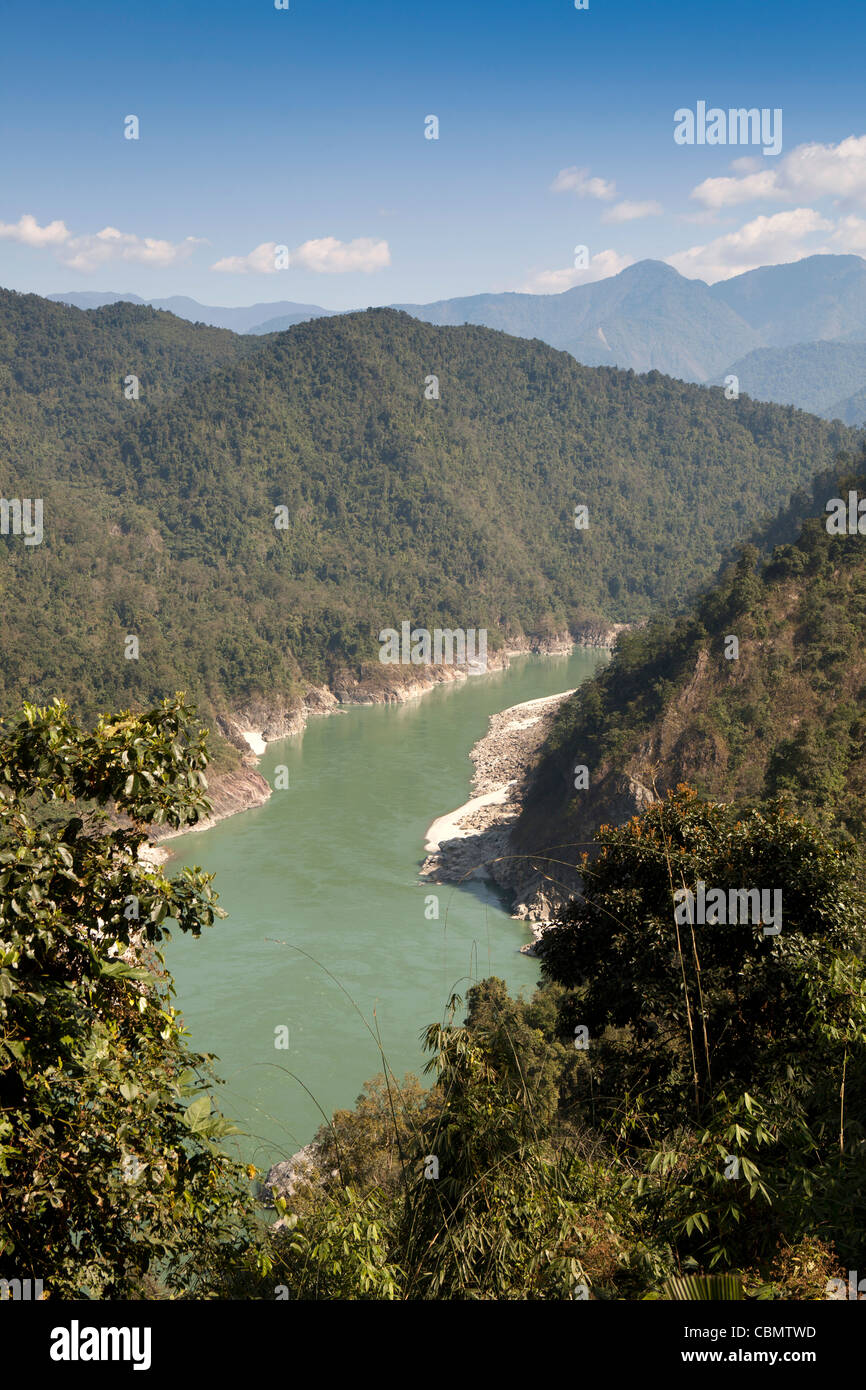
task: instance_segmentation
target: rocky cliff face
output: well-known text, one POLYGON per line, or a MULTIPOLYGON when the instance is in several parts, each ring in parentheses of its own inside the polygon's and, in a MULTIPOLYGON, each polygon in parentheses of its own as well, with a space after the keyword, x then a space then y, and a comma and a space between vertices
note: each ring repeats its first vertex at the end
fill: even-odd
MULTIPOLYGON (((713 738, 694 723, 695 713, 705 706, 713 672, 705 649, 698 654, 690 680, 669 701, 663 716, 618 764, 604 764, 593 770, 589 787, 584 791, 574 792, 571 767, 562 766, 560 785, 551 792, 540 817, 522 815, 523 800, 508 831, 503 856, 491 875, 513 896, 513 913, 542 930, 568 899, 581 891, 581 877, 576 867, 583 853, 596 854, 595 836, 602 826, 621 826, 679 783, 715 777, 723 771, 726 755, 713 738)), ((533 766, 528 763, 522 783, 523 793, 533 766)))
POLYGON ((258 733, 266 743, 302 732, 310 715, 331 713, 339 704, 337 697, 325 686, 310 686, 300 700, 275 700, 252 699, 219 719, 220 730, 227 739, 246 753, 250 751, 243 734, 250 732, 258 733))
POLYGON ((610 771, 597 782, 587 797, 577 836, 560 836, 562 843, 545 845, 545 852, 533 852, 528 848, 524 837, 517 835, 513 826, 507 837, 504 854, 492 877, 512 895, 512 912, 515 917, 528 921, 536 938, 569 899, 582 892, 581 876, 576 867, 583 853, 593 854, 596 850, 593 841, 596 831, 603 825, 619 826, 644 811, 655 799, 653 791, 640 780, 626 772, 610 771))
POLYGON ((588 620, 575 629, 573 644, 577 646, 588 647, 613 648, 619 634, 641 624, 607 623, 600 620, 588 620))

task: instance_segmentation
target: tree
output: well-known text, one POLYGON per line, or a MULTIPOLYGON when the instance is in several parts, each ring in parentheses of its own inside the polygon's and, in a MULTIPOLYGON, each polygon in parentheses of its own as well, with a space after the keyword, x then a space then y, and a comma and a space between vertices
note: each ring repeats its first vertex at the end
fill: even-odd
POLYGON ((217 1286, 220 1268, 250 1250, 255 1238, 252 1201, 243 1171, 220 1151, 216 1141, 233 1129, 212 1106, 210 1058, 189 1052, 158 947, 168 918, 195 936, 221 916, 208 874, 186 868, 172 880, 137 857, 149 822, 179 827, 206 814, 206 736, 180 695, 145 713, 102 716, 91 734, 74 725, 61 701, 43 709, 25 703, 21 717, 0 723, 0 1268, 4 1277, 41 1278, 49 1297, 135 1297, 155 1270, 166 1293, 205 1297, 217 1286))
POLYGON ((586 1026, 590 1039, 593 1113, 619 1128, 620 1150, 644 1168, 637 1190, 681 1251, 726 1264, 769 1256, 781 1237, 793 1242, 811 1233, 836 1239, 841 1256, 854 1258, 866 1232, 866 1126, 866 977, 861 954, 866 916, 855 856, 781 807, 748 811, 702 801, 682 786, 625 826, 600 830, 601 854, 584 865, 585 897, 572 902, 538 945, 544 975, 569 989, 559 1014, 564 1034, 586 1026), (758 887, 781 891, 781 931, 768 934, 760 923, 703 924, 694 905, 688 921, 682 891, 697 893, 700 884, 729 893, 758 887))

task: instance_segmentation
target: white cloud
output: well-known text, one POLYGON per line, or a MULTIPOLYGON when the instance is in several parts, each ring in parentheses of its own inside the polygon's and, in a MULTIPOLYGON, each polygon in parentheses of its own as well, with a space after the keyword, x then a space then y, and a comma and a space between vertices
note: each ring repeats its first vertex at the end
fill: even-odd
POLYGON ((205 244, 202 238, 188 237, 178 243, 122 232, 110 226, 96 234, 69 238, 60 255, 60 259, 67 267, 87 273, 110 261, 117 260, 164 267, 186 258, 198 245, 205 244))
POLYGON ((736 172, 744 174, 755 173, 766 167, 766 159, 755 156, 743 156, 731 161, 730 168, 736 172))
POLYGON ((839 203, 866 206, 866 136, 851 135, 835 145, 814 142, 798 146, 771 169, 756 170, 754 160, 738 159, 732 167, 743 176, 706 179, 692 191, 691 197, 709 207, 719 209, 766 197, 793 202, 831 197, 839 203))
POLYGON ((93 270, 108 261, 117 260, 164 266, 186 257, 202 241, 191 236, 178 243, 123 232, 109 225, 96 234, 74 236, 63 221, 56 220, 41 228, 32 215, 24 214, 16 224, 0 223, 0 238, 14 240, 37 249, 52 249, 63 264, 72 269, 85 272, 93 270))
POLYGON ((663 211, 662 206, 656 201, 647 201, 641 202, 624 200, 616 204, 602 215, 602 223, 621 223, 651 216, 661 215, 663 211))
POLYGON ((529 293, 560 293, 580 284, 584 284, 604 279, 616 274, 633 263, 633 258, 608 249, 590 258, 590 265, 582 270, 571 267, 559 270, 534 272, 518 292, 529 293))
POLYGON ((742 178, 720 177, 705 180, 693 190, 690 196, 708 208, 715 210, 763 198, 784 199, 785 195, 778 185, 778 171, 764 168, 761 172, 747 173, 742 178))
MULTIPOLYGON (((334 237, 309 240, 290 253, 289 265, 299 265, 317 273, 344 273, 355 272, 372 273, 390 265, 390 250, 387 241, 361 237, 345 244, 334 237)), ((278 244, 265 241, 246 256, 236 256, 223 258, 212 265, 211 270, 230 273, 276 273, 278 244)))
POLYGON ((67 241, 71 235, 64 222, 58 219, 41 228, 35 218, 29 214, 23 214, 15 224, 0 223, 0 238, 14 240, 26 245, 38 248, 61 244, 67 241))
POLYGON ((832 249, 838 253, 866 253, 866 220, 851 215, 839 220, 831 236, 833 244, 832 249))
POLYGON ((833 230, 834 224, 812 209, 800 208, 767 216, 759 216, 736 231, 723 235, 704 245, 696 246, 668 257, 666 261, 687 278, 698 278, 713 283, 764 265, 792 262, 821 251, 821 246, 803 244, 817 232, 833 230))
POLYGON ((390 249, 387 241, 370 238, 358 238, 346 244, 332 237, 304 242, 293 254, 292 260, 317 273, 340 273, 355 272, 372 273, 391 265, 390 249))
POLYGON ((222 258, 210 266, 212 270, 228 273, 276 273, 278 243, 266 242, 258 246, 246 256, 235 256, 222 258))
POLYGON ((616 194, 616 183, 597 177, 588 177, 589 169, 572 166, 559 171, 550 187, 552 192, 573 192, 578 195, 603 200, 611 200, 616 194))
POLYGON ((812 143, 795 148, 785 161, 784 172, 786 183, 796 198, 815 198, 828 195, 844 202, 854 202, 866 205, 866 136, 858 137, 850 136, 835 146, 812 143))

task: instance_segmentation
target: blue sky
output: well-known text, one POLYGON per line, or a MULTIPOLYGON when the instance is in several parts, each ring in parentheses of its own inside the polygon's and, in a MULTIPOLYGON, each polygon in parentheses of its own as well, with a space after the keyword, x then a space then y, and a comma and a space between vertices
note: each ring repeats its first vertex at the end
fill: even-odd
POLYGON ((435 0, 292 0, 286 12, 267 0, 157 0, 80 4, 7 0, 0 70, 0 285, 39 293, 106 288, 157 297, 181 293, 215 305, 288 299, 339 308, 503 290, 559 291, 652 255, 706 280, 820 251, 866 253, 866 120, 863 75, 866 6, 858 4, 733 0, 714 6, 630 0, 592 0, 579 12, 571 0, 435 0), (712 108, 753 107, 783 110, 783 153, 764 157, 760 148, 675 144, 674 112, 703 100, 712 108), (124 139, 125 116, 140 118, 140 139, 124 139), (439 140, 424 139, 425 116, 439 116, 439 140), (589 247, 589 267, 574 267, 575 246, 589 247), (289 248, 289 268, 275 269, 276 246, 289 248))

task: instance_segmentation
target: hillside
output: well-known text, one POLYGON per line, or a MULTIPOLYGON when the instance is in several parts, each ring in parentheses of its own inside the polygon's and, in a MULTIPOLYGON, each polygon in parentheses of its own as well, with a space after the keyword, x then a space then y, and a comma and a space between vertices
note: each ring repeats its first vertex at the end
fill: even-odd
POLYGON ((73 455, 92 446, 96 437, 123 419, 123 410, 142 409, 182 390, 185 385, 258 349, 258 343, 220 329, 192 325, 172 315, 145 306, 135 307, 122 303, 83 313, 36 296, 0 289, 0 433, 7 467, 17 458, 45 457, 46 465, 64 469, 57 452, 73 455), (139 401, 124 400, 124 383, 130 374, 139 377, 139 401))
POLYGON ((7 536, 0 552, 0 702, 67 695, 80 709, 151 701, 183 686, 209 711, 226 712, 254 703, 284 717, 310 685, 328 684, 343 698, 376 698, 396 669, 379 664, 377 632, 406 620, 423 627, 488 628, 491 651, 504 642, 574 632, 587 620, 630 621, 677 608, 714 573, 729 544, 856 440, 850 432, 792 410, 723 396, 660 377, 586 368, 548 347, 479 328, 436 329, 388 309, 321 319, 269 338, 241 338, 188 325, 149 308, 118 304, 87 314, 25 295, 0 299, 2 496, 44 498, 45 539, 38 547, 7 536), (131 363, 139 369, 142 398, 126 402, 119 386, 131 363), (577 504, 589 506, 589 529, 573 527, 577 504), (425 380, 438 375, 441 399, 425 400, 425 380), (128 634, 139 638, 139 659, 124 657, 128 634), (273 526, 278 506, 287 507, 287 530, 273 526))
POLYGON ((816 481, 811 500, 801 498, 770 530, 783 533, 798 516, 808 513, 796 543, 776 546, 769 561, 756 567, 757 551, 750 546, 687 615, 622 636, 611 665, 562 705, 542 755, 530 777, 521 814, 511 838, 510 852, 529 856, 511 882, 524 900, 539 892, 553 902, 575 878, 568 870, 601 824, 621 824, 660 793, 686 782, 707 798, 745 804, 787 797, 802 815, 852 841, 862 840, 866 827, 866 563, 862 537, 827 535, 824 509, 828 498, 845 497, 858 481, 827 476, 816 481), (573 769, 581 764, 589 768, 589 790, 575 791, 573 769), (739 639, 739 658, 725 659, 725 638, 732 633, 739 639), (554 882, 533 876, 540 865, 554 882))
POLYGON ((728 366, 715 382, 720 386, 728 374, 737 375, 740 391, 757 399, 795 405, 829 419, 838 418, 853 426, 866 422, 866 410, 857 401, 866 388, 866 343, 826 342, 799 343, 792 347, 756 349, 728 366))
POLYGON ((761 337, 763 345, 770 347, 821 340, 842 339, 857 343, 866 340, 866 261, 858 255, 814 255, 789 264, 762 267, 714 284, 709 291, 713 298, 733 311, 761 337))
POLYGON ((397 306, 432 324, 478 323, 520 336, 535 337, 567 351, 587 365, 612 365, 644 372, 655 370, 689 381, 704 381, 719 374, 726 362, 760 344, 760 337, 725 304, 718 302, 704 282, 686 279, 665 263, 646 259, 614 276, 555 295, 508 294, 482 295, 430 304, 397 306))

